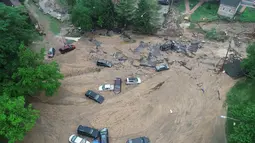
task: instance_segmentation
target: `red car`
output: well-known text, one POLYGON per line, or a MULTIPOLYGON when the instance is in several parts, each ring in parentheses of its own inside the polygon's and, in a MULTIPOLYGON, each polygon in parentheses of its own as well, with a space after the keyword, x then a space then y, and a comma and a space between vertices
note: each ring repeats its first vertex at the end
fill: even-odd
POLYGON ((64 54, 75 49, 76 48, 75 45, 73 45, 65 44, 64 47, 59 49, 60 53, 63 54, 64 54))

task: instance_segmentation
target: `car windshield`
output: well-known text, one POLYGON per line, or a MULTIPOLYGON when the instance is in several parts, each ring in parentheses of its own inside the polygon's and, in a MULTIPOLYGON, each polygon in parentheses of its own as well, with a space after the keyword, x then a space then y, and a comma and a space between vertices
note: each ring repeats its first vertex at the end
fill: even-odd
POLYGON ((93 129, 91 129, 89 133, 92 134, 93 133, 93 129))
POLYGON ((95 96, 95 100, 97 100, 100 96, 98 94, 95 96))
POLYGON ((129 78, 129 81, 134 82, 138 82, 138 79, 136 78, 129 78))
POLYGON ((72 141, 74 142, 76 140, 77 136, 73 136, 71 140, 72 141))

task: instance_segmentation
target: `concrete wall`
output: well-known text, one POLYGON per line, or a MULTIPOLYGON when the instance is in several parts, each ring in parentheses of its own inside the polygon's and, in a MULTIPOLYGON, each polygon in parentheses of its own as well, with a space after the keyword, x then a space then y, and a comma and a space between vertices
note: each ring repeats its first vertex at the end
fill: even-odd
POLYGON ((237 11, 240 5, 239 3, 238 7, 232 7, 227 5, 221 4, 218 10, 218 13, 219 15, 231 18, 233 18, 237 11))

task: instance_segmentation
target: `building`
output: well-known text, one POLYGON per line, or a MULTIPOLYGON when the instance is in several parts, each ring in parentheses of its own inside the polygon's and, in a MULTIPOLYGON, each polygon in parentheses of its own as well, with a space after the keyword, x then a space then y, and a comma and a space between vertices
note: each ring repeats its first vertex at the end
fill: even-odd
POLYGON ((229 18, 233 18, 235 15, 237 11, 241 4, 241 1, 243 0, 220 0, 220 6, 218 10, 218 14, 222 16, 228 17, 229 18))

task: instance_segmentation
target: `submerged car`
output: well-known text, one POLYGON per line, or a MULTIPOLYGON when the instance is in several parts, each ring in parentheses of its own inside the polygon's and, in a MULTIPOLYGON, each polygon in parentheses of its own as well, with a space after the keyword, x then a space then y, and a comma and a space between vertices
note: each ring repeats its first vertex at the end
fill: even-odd
POLYGON ((89 127, 81 125, 79 125, 77 129, 77 133, 80 135, 81 135, 93 138, 95 139, 98 138, 99 134, 99 131, 96 129, 89 127))
POLYGON ((72 143, 91 143, 89 141, 84 138, 82 138, 76 135, 71 135, 69 138, 69 142, 72 143))
POLYGON ((100 130, 100 143, 109 143, 109 138, 108 135, 109 137, 108 133, 108 129, 106 128, 104 128, 100 130))
POLYGON ((55 48, 50 48, 47 55, 48 55, 48 58, 53 58, 55 55, 55 48))
POLYGON ((114 85, 108 84, 104 84, 100 86, 99 87, 99 91, 110 91, 114 90, 114 85))
POLYGON ((116 78, 114 81, 114 88, 113 92, 116 94, 119 94, 121 92, 121 88, 122 82, 121 78, 116 78))
POLYGON ((64 54, 75 49, 76 49, 75 45, 65 44, 64 47, 60 48, 59 50, 61 54, 64 54))
POLYGON ((138 137, 140 138, 130 139, 125 143, 150 143, 150 141, 148 137, 138 137))
POLYGON ((91 90, 88 90, 85 94, 85 96, 101 104, 102 102, 103 104, 104 98, 104 97, 97 93, 91 90))
POLYGON ((101 59, 97 61, 97 66, 111 67, 112 67, 112 63, 106 60, 103 60, 101 59))
POLYGON ((169 67, 167 63, 162 63, 160 64, 155 67, 156 72, 157 71, 158 72, 166 70, 170 69, 169 68, 169 67))
POLYGON ((141 83, 141 79, 138 77, 131 77, 126 79, 126 84, 140 84, 141 83))

